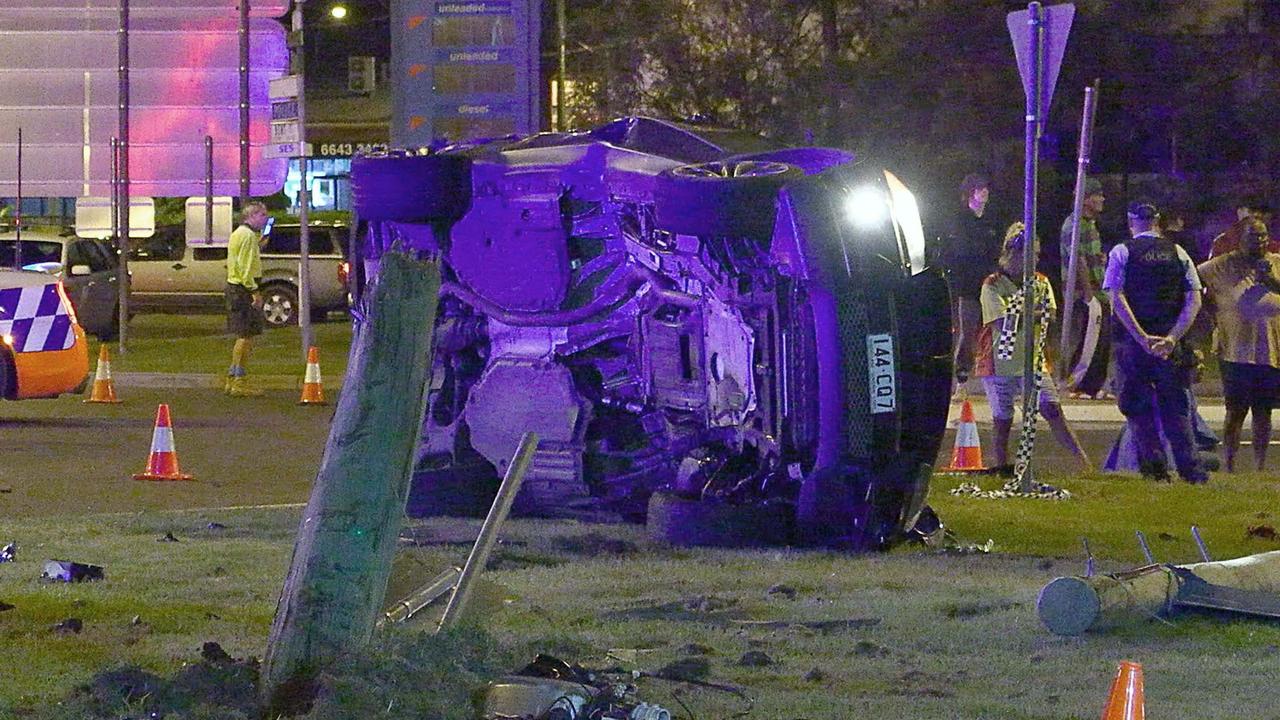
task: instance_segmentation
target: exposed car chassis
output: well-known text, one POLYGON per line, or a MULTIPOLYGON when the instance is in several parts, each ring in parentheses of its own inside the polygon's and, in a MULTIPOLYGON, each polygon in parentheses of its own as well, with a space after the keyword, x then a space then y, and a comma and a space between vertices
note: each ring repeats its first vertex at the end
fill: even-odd
POLYGON ((655 537, 691 544, 813 543, 864 549, 885 546, 911 528, 920 510, 944 430, 951 374, 948 299, 942 277, 923 265, 923 233, 913 196, 893 174, 837 150, 812 147, 738 153, 696 128, 632 116, 584 133, 539 135, 465 144, 430 153, 394 153, 356 158, 351 172, 368 273, 382 253, 395 246, 439 255, 444 271, 429 403, 409 511, 413 516, 464 511, 487 503, 524 430, 537 430, 542 441, 517 503, 517 512, 553 515, 605 511, 649 522, 655 537))

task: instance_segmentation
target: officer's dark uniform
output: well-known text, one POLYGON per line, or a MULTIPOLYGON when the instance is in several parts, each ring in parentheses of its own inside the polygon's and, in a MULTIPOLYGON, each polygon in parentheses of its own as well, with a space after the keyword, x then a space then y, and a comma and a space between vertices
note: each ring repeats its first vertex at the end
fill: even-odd
MULTIPOLYGON (((1161 428, 1169 442, 1179 474, 1188 482, 1201 483, 1208 478, 1199 463, 1194 442, 1188 389, 1191 383, 1194 364, 1184 343, 1180 342, 1167 360, 1150 353, 1118 320, 1113 326, 1114 351, 1116 356, 1119 409, 1133 425, 1142 475, 1167 480, 1167 471, 1160 433, 1161 428)), ((1200 290, 1198 279, 1188 282, 1189 261, 1173 241, 1153 233, 1142 233, 1112 252, 1108 263, 1120 263, 1119 269, 1108 266, 1106 286, 1108 290, 1122 289, 1135 318, 1143 331, 1152 336, 1167 336, 1183 310, 1187 291, 1200 290), (1113 287, 1118 275, 1123 276, 1123 286, 1113 287)), ((1194 265, 1189 271, 1195 279, 1194 265)))

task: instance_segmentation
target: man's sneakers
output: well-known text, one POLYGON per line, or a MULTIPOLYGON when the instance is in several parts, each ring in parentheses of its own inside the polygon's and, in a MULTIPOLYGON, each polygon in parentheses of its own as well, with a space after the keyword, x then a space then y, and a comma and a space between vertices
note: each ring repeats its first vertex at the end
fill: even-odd
POLYGON ((238 376, 229 379, 226 388, 226 394, 232 397, 259 397, 264 395, 264 391, 256 386, 250 384, 248 380, 245 376, 238 376))

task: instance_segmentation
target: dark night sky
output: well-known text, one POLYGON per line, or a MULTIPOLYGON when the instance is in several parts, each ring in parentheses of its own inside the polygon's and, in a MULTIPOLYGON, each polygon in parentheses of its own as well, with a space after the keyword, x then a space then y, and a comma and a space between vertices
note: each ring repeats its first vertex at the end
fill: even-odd
POLYGON ((351 55, 374 55, 382 64, 390 60, 389 3, 394 0, 309 0, 304 7, 306 36, 309 52, 308 73, 321 78, 330 79, 345 78, 347 70, 347 57, 351 55), (341 22, 330 17, 330 9, 338 3, 348 8, 348 16, 341 22))

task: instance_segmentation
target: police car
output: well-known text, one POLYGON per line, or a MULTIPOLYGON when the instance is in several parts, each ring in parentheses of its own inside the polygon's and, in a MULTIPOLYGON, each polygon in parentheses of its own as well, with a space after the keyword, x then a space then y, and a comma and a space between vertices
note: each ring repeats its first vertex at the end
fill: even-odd
POLYGON ((60 281, 40 272, 0 268, 0 397, 11 399, 54 397, 66 393, 82 391, 88 380, 88 360, 86 336, 78 322, 71 302, 60 281))

